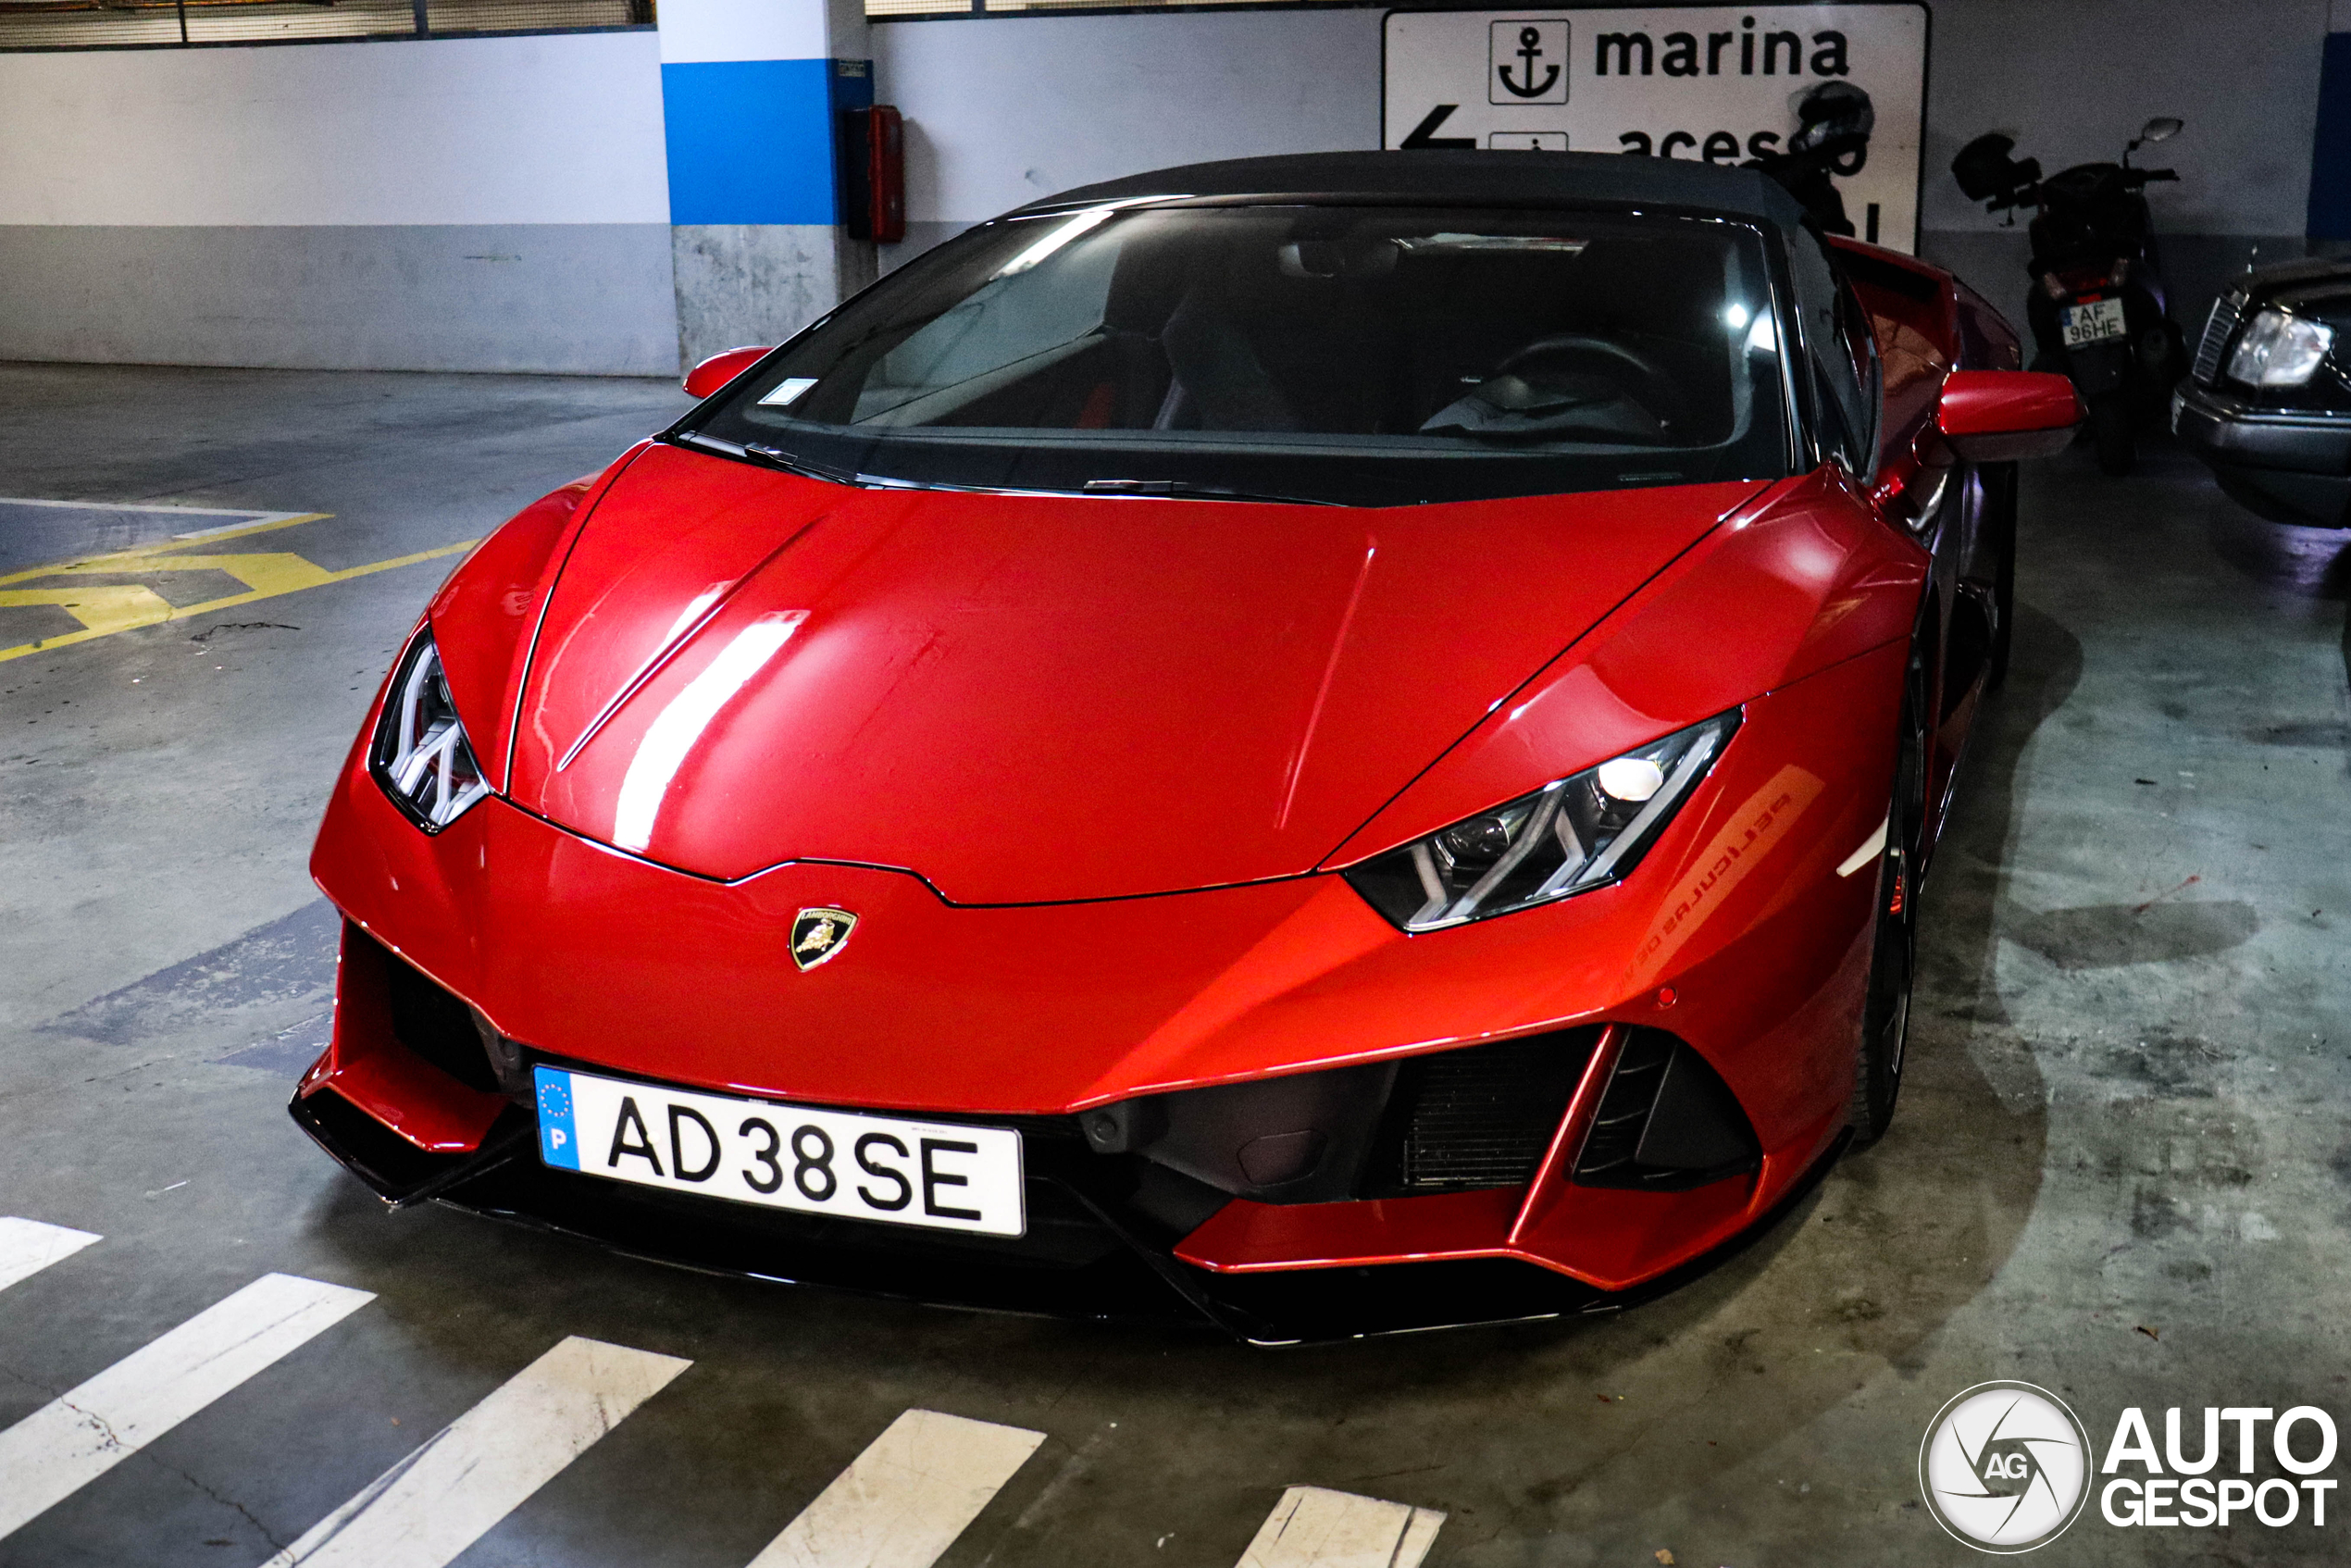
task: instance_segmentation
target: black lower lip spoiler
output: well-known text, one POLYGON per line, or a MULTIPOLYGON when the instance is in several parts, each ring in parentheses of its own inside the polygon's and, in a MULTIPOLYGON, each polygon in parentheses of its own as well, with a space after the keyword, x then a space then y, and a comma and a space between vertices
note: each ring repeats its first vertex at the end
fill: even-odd
POLYGON ((293 1098, 288 1112, 305 1133, 394 1209, 431 1201, 529 1228, 591 1241, 626 1257, 725 1276, 790 1284, 940 1307, 1189 1329, 1210 1327, 1252 1345, 1284 1346, 1454 1327, 1608 1315, 1669 1293, 1744 1251, 1807 1197, 1847 1146, 1842 1136, 1757 1225, 1701 1257, 1627 1291, 1609 1292, 1517 1259, 1481 1259, 1228 1275, 1198 1268, 1173 1255, 1173 1239, 1144 1236, 1066 1176, 1045 1170, 1031 1175, 1066 1210, 1082 1213, 1102 1230, 1101 1255, 1080 1259, 1020 1257, 985 1244, 853 1221, 823 1220, 553 1171, 536 1162, 529 1113, 517 1106, 504 1113, 475 1153, 441 1155, 419 1151, 329 1089, 293 1098))

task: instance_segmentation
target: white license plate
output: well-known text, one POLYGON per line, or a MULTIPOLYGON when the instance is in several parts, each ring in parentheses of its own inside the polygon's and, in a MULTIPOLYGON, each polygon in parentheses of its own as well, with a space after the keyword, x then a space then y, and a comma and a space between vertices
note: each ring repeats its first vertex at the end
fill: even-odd
POLYGON ((2122 299, 2109 298, 2073 305, 2064 309, 2062 325, 2064 342, 2069 349, 2101 341, 2127 337, 2122 299))
POLYGON ((835 1217, 1012 1237, 1026 1232, 1021 1135, 1011 1129, 906 1120, 718 1096, 540 1066, 534 1071, 541 1157, 548 1166, 653 1187, 835 1217))

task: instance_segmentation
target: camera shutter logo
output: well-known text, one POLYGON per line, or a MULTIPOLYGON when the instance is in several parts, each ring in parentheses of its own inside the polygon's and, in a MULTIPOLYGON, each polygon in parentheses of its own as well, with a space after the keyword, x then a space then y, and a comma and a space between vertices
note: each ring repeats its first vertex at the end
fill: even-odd
POLYGON ((2059 1398, 2032 1384, 2000 1381, 1976 1385, 1949 1400, 1930 1423, 1921 1450, 1920 1480, 1924 1500, 1938 1523, 1956 1538, 1977 1549, 1999 1555, 2034 1550, 2061 1535, 2082 1512, 2089 1493, 2091 1451, 2085 1428, 2059 1398))

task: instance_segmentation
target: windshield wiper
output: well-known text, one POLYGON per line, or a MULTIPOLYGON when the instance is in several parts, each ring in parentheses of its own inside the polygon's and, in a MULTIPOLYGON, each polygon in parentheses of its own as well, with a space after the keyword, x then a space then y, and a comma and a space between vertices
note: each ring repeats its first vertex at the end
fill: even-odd
POLYGON ((1202 484, 1176 479, 1096 479, 1084 481, 1083 493, 1210 499, 1307 505, 1336 505, 1341 504, 1324 499, 1202 484))
MULTIPOLYGON (((734 442, 695 431, 683 431, 673 439, 734 456, 740 456, 819 481, 856 487, 948 491, 980 493, 1024 493, 996 486, 939 483, 895 479, 834 468, 765 444, 734 442)), ((1083 482, 1083 494, 1170 497, 1325 506, 1345 504, 1331 500, 1204 484, 1176 479, 1095 479, 1083 482)), ((1054 491, 1038 491, 1026 493, 1050 494, 1054 491)))
POLYGON ((741 450, 754 458, 801 476, 836 484, 856 486, 864 482, 860 475, 809 461, 771 446, 746 442, 741 450))
POLYGON ((694 431, 678 433, 676 439, 730 455, 750 457, 765 465, 825 482, 853 486, 863 483, 861 476, 817 464, 767 445, 753 443, 737 443, 694 431))

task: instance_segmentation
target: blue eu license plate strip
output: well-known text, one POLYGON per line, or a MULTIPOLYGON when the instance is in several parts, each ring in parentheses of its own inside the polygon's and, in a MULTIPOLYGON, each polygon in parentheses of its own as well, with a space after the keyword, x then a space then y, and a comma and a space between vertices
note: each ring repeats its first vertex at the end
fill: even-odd
POLYGON ((539 1117, 541 1151, 543 1164, 557 1168, 576 1171, 580 1169, 570 1074, 541 1066, 534 1074, 539 1117))

